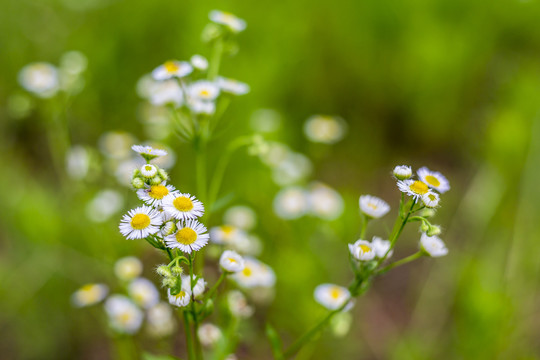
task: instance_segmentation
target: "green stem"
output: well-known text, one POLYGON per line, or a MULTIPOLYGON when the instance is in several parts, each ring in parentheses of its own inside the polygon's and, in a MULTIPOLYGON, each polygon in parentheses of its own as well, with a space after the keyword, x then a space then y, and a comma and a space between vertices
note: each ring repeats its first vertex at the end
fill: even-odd
POLYGON ((200 342, 198 336, 198 329, 199 325, 198 316, 196 309, 195 302, 195 298, 193 290, 196 284, 195 283, 193 273, 193 269, 194 255, 191 253, 189 256, 190 286, 191 294, 191 312, 193 319, 194 329, 194 333, 193 340, 195 348, 195 355, 196 355, 195 359, 199 360, 203 359, 202 350, 200 342))
POLYGON ((217 290, 220 285, 226 277, 228 275, 226 272, 222 272, 219 278, 212 288, 211 288, 207 294, 205 301, 205 302, 212 298, 214 294, 217 290))
POLYGON ((423 253, 419 251, 419 252, 413 254, 400 260, 394 262, 381 269, 377 270, 374 275, 377 275, 385 273, 395 267, 400 266, 415 260, 423 256, 423 253))
POLYGON ((365 235, 370 218, 364 214, 363 216, 363 220, 361 230, 360 239, 366 240, 365 239, 365 235))
POLYGON ((190 322, 189 315, 187 310, 183 310, 184 323, 184 327, 186 339, 186 343, 188 351, 188 359, 191 360, 196 360, 196 355, 194 350, 192 337, 191 332, 190 322))
MULTIPOLYGON (((404 218, 403 217, 401 223, 399 226, 398 230, 394 232, 394 233, 390 240, 391 244, 388 250, 385 255, 381 258, 379 260, 377 263, 376 267, 377 267, 387 258, 390 251, 394 248, 395 244, 407 222, 408 222, 409 217, 413 211, 414 206, 416 203, 416 199, 413 199, 409 210, 404 218)), ((401 217, 398 217, 396 221, 396 225, 398 224, 401 217)))
POLYGON ((208 80, 214 80, 218 75, 224 48, 224 41, 220 36, 214 43, 213 51, 207 75, 208 80))

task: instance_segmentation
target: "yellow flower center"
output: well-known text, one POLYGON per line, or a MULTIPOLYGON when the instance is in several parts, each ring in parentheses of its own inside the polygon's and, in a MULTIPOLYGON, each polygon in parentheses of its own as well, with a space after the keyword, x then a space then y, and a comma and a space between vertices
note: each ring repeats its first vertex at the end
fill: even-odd
POLYGON ((169 73, 171 73, 175 72, 179 70, 179 65, 173 61, 168 61, 164 63, 165 70, 169 73))
POLYGON ((182 290, 183 291, 181 291, 176 295, 174 296, 177 298, 184 297, 186 294, 186 292, 182 290))
POLYGON ((152 171, 153 168, 151 167, 153 166, 147 165, 145 167, 146 172, 147 171, 152 171))
POLYGON ((120 323, 124 324, 128 323, 131 318, 131 314, 129 312, 125 312, 121 314, 120 314, 118 318, 118 319, 120 323))
POLYGON ((437 199, 435 195, 433 194, 429 194, 428 197, 431 201, 435 201, 437 199))
POLYGON ((174 207, 178 210, 184 212, 186 212, 192 210, 194 206, 193 207, 193 203, 188 197, 182 196, 178 196, 180 197, 175 198, 173 202, 174 207))
POLYGON ((148 215, 139 213, 134 216, 131 220, 131 227, 137 230, 141 230, 147 228, 150 224, 151 221, 149 216, 148 215))
POLYGON ((247 267, 246 266, 242 272, 244 276, 248 277, 252 275, 252 271, 251 268, 247 267))
POLYGON ((221 229, 226 235, 230 235, 233 232, 234 228, 233 226, 227 225, 223 225, 222 227, 221 225, 221 229))
POLYGON ((361 244, 363 245, 359 245, 360 248, 363 253, 366 253, 371 251, 371 248, 369 246, 365 245, 361 244))
POLYGON ((341 293, 341 289, 336 287, 333 287, 330 292, 330 296, 334 299, 338 299, 340 297, 341 293))
POLYGON ((197 234, 193 229, 186 227, 179 230, 176 234, 176 240, 180 243, 184 245, 189 245, 193 243, 197 240, 197 234))
POLYGON ((422 181, 416 180, 409 186, 409 189, 416 194, 422 195, 426 194, 429 190, 428 186, 424 183, 422 181))
POLYGON ((81 289, 82 291, 87 292, 92 291, 94 287, 94 285, 92 284, 88 284, 84 285, 81 289))
POLYGON ((372 203, 368 203, 367 205, 374 210, 376 210, 378 208, 376 204, 372 203))
POLYGON ((208 90, 201 90, 199 94, 201 95, 199 96, 208 96, 210 95, 208 90))
POLYGON ((232 263, 237 263, 237 261, 233 258, 229 257, 228 260, 232 263))
POLYGON ((155 199, 160 199, 160 201, 164 197, 169 194, 169 191, 167 187, 163 185, 159 185, 155 186, 151 186, 149 193, 149 196, 155 199))
POLYGON ((441 186, 440 185, 440 181, 435 177, 431 175, 427 175, 425 178, 425 181, 429 184, 435 187, 441 186))

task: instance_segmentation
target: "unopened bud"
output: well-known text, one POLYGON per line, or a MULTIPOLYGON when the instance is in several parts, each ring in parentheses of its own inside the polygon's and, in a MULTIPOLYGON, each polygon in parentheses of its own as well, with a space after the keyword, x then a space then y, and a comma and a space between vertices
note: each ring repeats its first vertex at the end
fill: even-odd
POLYGON ((436 225, 431 225, 428 231, 427 230, 427 235, 430 236, 436 236, 441 234, 441 230, 440 226, 436 225))
POLYGON ((426 222, 422 222, 422 225, 420 227, 420 232, 425 233, 428 231, 429 231, 430 227, 426 222))
POLYGON ((158 170, 158 175, 160 176, 163 181, 167 181, 169 179, 169 175, 168 174, 165 170, 161 169, 158 170))
POLYGON ((160 275, 165 277, 169 277, 172 276, 171 270, 170 270, 168 266, 164 265, 161 265, 156 268, 156 272, 160 275))
POLYGON ((142 189, 144 186, 144 181, 139 177, 134 177, 132 180, 132 186, 136 189, 142 189))
POLYGON ((426 208, 421 211, 420 216, 427 218, 433 217, 436 213, 437 212, 433 209, 426 208))
POLYGON ((183 274, 183 268, 179 266, 176 265, 171 268, 172 275, 179 276, 183 274))
POLYGON ((150 183, 153 185, 158 185, 162 183, 163 179, 158 175, 154 176, 150 181, 150 183))
POLYGON ((176 288, 179 284, 178 278, 174 277, 165 277, 162 282, 162 284, 165 288, 166 287, 173 289, 176 288))

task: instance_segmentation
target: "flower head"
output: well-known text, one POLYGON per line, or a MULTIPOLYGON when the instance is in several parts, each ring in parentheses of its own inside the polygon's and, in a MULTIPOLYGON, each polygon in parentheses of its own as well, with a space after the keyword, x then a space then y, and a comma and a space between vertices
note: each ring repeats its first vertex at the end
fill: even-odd
POLYGON ((156 68, 152 72, 152 77, 156 80, 165 80, 170 79, 174 77, 181 78, 186 76, 190 74, 193 70, 192 66, 187 62, 183 61, 169 60, 164 63, 156 68))
POLYGON ((137 278, 130 283, 128 287, 128 292, 130 296, 134 301, 138 305, 142 307, 147 309, 155 305, 159 302, 159 293, 157 289, 153 283, 149 280, 145 278, 137 278))
POLYGON ((253 307, 249 305, 246 298, 242 292, 237 290, 233 290, 228 293, 227 298, 229 309, 232 315, 242 318, 247 318, 253 315, 254 311, 253 307))
POLYGON ((241 19, 230 13, 217 10, 214 10, 209 13, 209 19, 213 22, 219 24, 224 25, 233 32, 237 33, 245 30, 246 26, 246 22, 242 19, 241 19))
POLYGON ((202 277, 198 277, 195 279, 195 283, 193 286, 193 290, 191 286, 191 280, 190 276, 186 275, 182 275, 184 276, 181 276, 182 286, 190 290, 192 289, 193 293, 194 298, 199 298, 204 292, 206 288, 206 282, 202 277))
POLYGON ((219 86, 215 83, 211 81, 205 80, 199 80, 190 84, 188 90, 187 90, 190 97, 197 100, 206 101, 212 101, 216 99, 219 94, 220 90, 219 86))
POLYGON ((219 261, 220 265, 225 272, 235 273, 244 270, 245 265, 244 260, 239 254, 234 251, 230 250, 225 250, 221 256, 219 261))
POLYGON ((164 302, 160 302, 149 309, 147 313, 147 322, 148 330, 151 336, 158 337, 162 337, 167 336, 172 334, 175 328, 175 323, 172 309, 168 304, 164 302))
POLYGON ((172 193, 179 192, 171 185, 167 185, 164 183, 160 183, 162 184, 148 186, 145 188, 137 191, 138 198, 147 204, 156 207, 162 207, 163 198, 172 193))
POLYGON ((257 216, 254 210, 248 206, 240 205, 236 205, 226 210, 223 217, 225 223, 236 227, 242 229, 247 230, 251 230, 256 226, 257 220, 257 216))
POLYGON ((426 184, 431 188, 436 189, 440 194, 447 192, 450 188, 448 180, 439 172, 431 171, 426 167, 421 167, 417 172, 419 178, 426 184))
POLYGON ((193 251, 198 251, 208 243, 209 237, 206 227, 195 219, 184 220, 177 223, 177 232, 164 238, 166 246, 173 249, 177 248, 186 253, 190 253, 193 251))
POLYGON ((340 194, 335 190, 321 183, 315 183, 311 185, 309 195, 309 207, 312 214, 326 220, 332 220, 336 219, 342 215, 344 208, 344 201, 340 194))
POLYGON ((163 210, 168 214, 174 218, 179 220, 183 220, 194 219, 200 217, 204 214, 204 207, 202 203, 193 196, 189 194, 185 193, 175 192, 176 193, 171 193, 165 196, 162 201, 163 210))
POLYGON ((49 98, 55 95, 59 88, 60 79, 58 71, 56 67, 48 63, 42 62, 38 62, 27 65, 23 67, 18 76, 20 84, 27 90, 43 98, 49 98))
POLYGON ((114 267, 114 271, 117 277, 122 280, 127 281, 131 280, 139 276, 142 272, 143 267, 141 261, 137 258, 133 256, 127 256, 129 257, 124 257, 116 261, 114 267))
POLYGON ((105 301, 105 310, 108 316, 111 327, 115 330, 120 333, 133 334, 139 330, 143 320, 143 313, 131 300, 124 296, 120 295, 112 295, 105 301))
POLYGON ((352 244, 348 244, 351 255, 356 259, 360 261, 369 261, 374 259, 376 255, 373 245, 369 242, 361 239, 352 244))
POLYGON ((423 233, 420 240, 420 246, 421 250, 425 252, 428 255, 432 257, 439 257, 447 255, 448 251, 443 241, 437 236, 428 236, 427 234, 423 233))
POLYGON ((351 297, 349 291, 344 287, 332 284, 322 284, 317 286, 314 292, 314 297, 317 302, 325 307, 330 310, 337 310, 347 302, 351 297))
POLYGON ((429 192, 423 195, 422 197, 422 201, 427 208, 434 208, 438 207, 440 200, 440 198, 438 194, 432 191, 429 191, 429 192))
POLYGON ((184 307, 188 305, 189 305, 191 298, 191 292, 189 288, 182 286, 182 289, 176 295, 172 295, 170 289, 168 289, 168 295, 169 303, 178 307, 184 307))
POLYGON ((369 195, 361 195, 359 201, 359 205, 362 212, 366 215, 371 218, 380 218, 388 213, 391 207, 383 200, 377 197, 369 195))
POLYGON ((236 80, 223 77, 217 77, 217 84, 222 91, 234 95, 244 95, 249 93, 250 89, 249 85, 245 83, 236 80))
POLYGON ((304 132, 309 141, 318 143, 333 144, 341 140, 345 136, 347 127, 345 121, 338 117, 322 115, 315 115, 309 118, 308 118, 304 125, 304 132))
POLYGON ((153 147, 149 146, 138 145, 134 145, 130 148, 134 151, 141 155, 142 157, 148 161, 149 161, 155 158, 167 155, 167 151, 159 149, 154 149, 153 147))
POLYGON ((417 200, 421 198, 421 197, 429 192, 429 188, 427 184, 419 180, 400 180, 396 183, 400 191, 412 197, 417 200))
POLYGON ((374 236, 371 243, 373 250, 378 258, 382 258, 388 253, 387 257, 391 256, 394 250, 390 250, 391 244, 392 243, 388 240, 383 240, 382 238, 374 236))
POLYGON ((157 233, 162 222, 161 216, 159 212, 147 206, 143 206, 130 210, 127 214, 123 216, 119 226, 120 231, 128 240, 145 238, 150 235, 157 233))
POLYGON ((198 70, 203 71, 207 70, 209 63, 208 65, 208 60, 204 57, 200 55, 193 55, 190 60, 191 64, 194 68, 198 70))
POLYGON ((219 327, 209 323, 205 323, 200 326, 197 332, 197 335, 202 345, 208 347, 216 345, 221 339, 223 335, 219 327))
POLYGON ((220 226, 214 227, 210 229, 210 241, 217 244, 223 244, 230 245, 235 242, 240 238, 247 238, 247 233, 241 229, 237 228, 236 226, 228 225, 222 225, 220 226))
POLYGON ((288 220, 296 219, 304 215, 309 210, 309 194, 304 189, 294 186, 281 189, 274 199, 273 204, 274 211, 280 218, 288 220))
POLYGON ((273 270, 267 265, 260 261, 254 258, 250 257, 244 257, 244 268, 243 270, 232 275, 232 276, 239 285, 245 288, 262 287, 272 287, 275 283, 275 274, 273 270))
POLYGON ((405 180, 411 178, 412 174, 412 170, 410 166, 400 165, 402 166, 396 166, 393 171, 393 174, 397 180, 405 180))
POLYGON ((92 305, 97 303, 103 300, 106 296, 108 292, 108 287, 103 284, 87 284, 82 287, 73 294, 71 298, 73 305, 77 307, 83 307, 92 305))

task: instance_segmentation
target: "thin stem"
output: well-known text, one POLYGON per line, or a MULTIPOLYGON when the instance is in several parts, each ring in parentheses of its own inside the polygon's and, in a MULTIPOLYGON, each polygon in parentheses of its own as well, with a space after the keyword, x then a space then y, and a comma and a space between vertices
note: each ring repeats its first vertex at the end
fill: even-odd
MULTIPOLYGON (((408 220, 416 203, 416 199, 413 199, 409 210, 404 218, 402 218, 401 225, 400 223, 398 230, 392 235, 390 240, 391 244, 385 255, 381 258, 379 260, 376 267, 377 267, 387 258, 390 251, 394 248, 395 244, 408 220)), ((398 224, 401 217, 397 217, 399 218, 396 221, 396 225, 398 224)), ((401 204, 400 207, 401 209, 401 204)))
POLYGON ((195 303, 195 296, 193 290, 196 284, 195 283, 193 273, 193 269, 194 255, 191 253, 189 256, 190 286, 191 294, 191 313, 193 318, 194 330, 193 340, 195 348, 195 355, 196 355, 195 359, 199 360, 203 358, 201 345, 198 336, 198 329, 199 325, 197 313, 195 303))
POLYGON ((419 252, 413 254, 400 260, 394 262, 381 269, 378 270, 374 273, 377 275, 385 273, 395 267, 400 266, 415 260, 423 256, 423 253, 419 251, 419 252))
POLYGON ((214 80, 218 75, 224 48, 224 42, 222 37, 219 37, 214 43, 213 51, 212 56, 207 74, 208 80, 214 80))
POLYGON ((204 302, 205 303, 210 299, 212 298, 214 294, 217 290, 220 285, 226 277, 228 275, 226 272, 222 272, 218 280, 217 281, 209 291, 206 296, 206 298, 204 302))
POLYGON ((360 239, 365 239, 365 235, 370 218, 364 214, 363 215, 363 220, 361 230, 360 239))
POLYGON ((183 313, 184 321, 184 325, 186 340, 186 342, 188 350, 188 356, 189 360, 194 360, 196 359, 191 332, 190 322, 189 315, 187 310, 184 310, 183 313))

